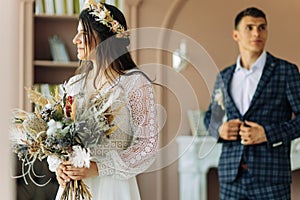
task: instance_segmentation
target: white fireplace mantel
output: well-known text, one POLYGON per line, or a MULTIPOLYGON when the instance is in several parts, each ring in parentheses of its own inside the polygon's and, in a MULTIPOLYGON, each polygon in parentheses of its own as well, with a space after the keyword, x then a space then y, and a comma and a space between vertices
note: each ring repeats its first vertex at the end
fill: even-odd
MULTIPOLYGON (((179 136, 177 138, 179 159, 178 163, 180 195, 180 200, 207 200, 207 174, 210 168, 217 167, 219 158, 221 151, 221 144, 217 143, 215 138, 208 136, 203 136, 199 137, 195 136, 179 136)), ((292 170, 300 169, 300 139, 296 139, 298 140, 293 141, 291 151, 291 164, 292 170)))

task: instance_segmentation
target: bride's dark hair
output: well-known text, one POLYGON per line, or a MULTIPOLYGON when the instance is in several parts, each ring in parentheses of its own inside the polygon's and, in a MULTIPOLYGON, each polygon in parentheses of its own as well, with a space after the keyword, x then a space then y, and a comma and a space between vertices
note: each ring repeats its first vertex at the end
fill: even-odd
MULTIPOLYGON (((92 68, 96 67, 96 71, 98 76, 101 69, 105 69, 104 74, 109 81, 113 81, 116 77, 112 77, 114 73, 109 73, 109 70, 112 70, 116 72, 120 75, 123 75, 126 70, 133 69, 137 67, 130 54, 128 51, 128 47, 130 43, 129 37, 120 37, 109 27, 99 22, 97 16, 90 14, 90 10, 87 8, 80 12, 79 20, 82 24, 84 33, 84 41, 87 47, 85 48, 90 48, 93 44, 97 45, 95 49, 97 65, 99 66, 95 66, 89 61, 81 61, 81 64, 76 73, 84 73, 88 75, 92 68)), ((125 18, 123 14, 119 9, 114 6, 107 4, 103 4, 108 11, 109 11, 114 21, 115 20, 123 26, 126 31, 127 29, 127 24, 125 18)), ((96 76, 94 79, 94 86, 96 87, 96 76)), ((90 49, 86 49, 86 52, 91 50, 90 49)))

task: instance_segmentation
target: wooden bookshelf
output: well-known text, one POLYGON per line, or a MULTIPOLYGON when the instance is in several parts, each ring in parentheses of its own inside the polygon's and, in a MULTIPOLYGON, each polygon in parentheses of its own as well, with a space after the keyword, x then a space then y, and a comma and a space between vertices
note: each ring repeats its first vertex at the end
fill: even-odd
POLYGON ((75 68, 77 67, 79 63, 77 61, 63 62, 54 61, 44 60, 35 60, 34 62, 34 66, 43 67, 54 67, 52 68, 60 67, 71 68, 75 68))
POLYGON ((73 75, 78 65, 77 52, 76 46, 72 42, 73 37, 76 32, 78 22, 76 16, 71 16, 37 15, 33 15, 33 27, 34 32, 33 45, 33 75, 32 84, 45 83, 54 84, 58 84, 62 83, 68 79, 69 77, 73 75), (64 62, 54 61, 51 52, 49 42, 49 38, 56 35, 64 42, 65 47, 70 59, 68 62, 64 62))

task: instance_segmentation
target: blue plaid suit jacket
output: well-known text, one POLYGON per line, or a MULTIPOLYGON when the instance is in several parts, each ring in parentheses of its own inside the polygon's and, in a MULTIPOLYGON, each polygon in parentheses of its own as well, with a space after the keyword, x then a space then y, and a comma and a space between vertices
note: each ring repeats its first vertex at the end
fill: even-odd
POLYGON ((262 75, 248 110, 244 115, 240 114, 230 94, 230 84, 236 66, 235 64, 225 69, 218 74, 215 84, 210 104, 204 120, 209 134, 217 138, 218 142, 222 142, 222 152, 220 158, 218 170, 220 182, 233 182, 237 176, 240 163, 242 159, 246 162, 250 173, 256 181, 260 181, 274 183, 291 183, 290 145, 292 140, 300 136, 300 76, 297 66, 286 61, 275 57, 267 52, 267 58, 262 75), (265 130, 267 138, 267 142, 262 144, 247 146, 242 145, 240 141, 225 141, 218 137, 218 129, 222 122, 223 117, 226 113, 227 120, 239 118, 243 121, 246 120, 256 122, 263 126, 265 130), (225 110, 216 102, 215 97, 217 89, 221 89, 223 95, 223 99, 225 110), (294 112, 294 117, 291 116, 294 112))

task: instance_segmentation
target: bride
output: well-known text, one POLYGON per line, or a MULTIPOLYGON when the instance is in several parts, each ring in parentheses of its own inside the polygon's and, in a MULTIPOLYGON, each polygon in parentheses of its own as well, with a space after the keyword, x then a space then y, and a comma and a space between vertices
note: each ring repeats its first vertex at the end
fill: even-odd
POLYGON ((57 180, 60 186, 56 198, 58 200, 60 199, 64 188, 69 181, 74 180, 84 180, 90 191, 93 200, 135 200, 140 199, 139 191, 136 179, 136 175, 145 171, 154 161, 158 143, 158 129, 154 95, 152 84, 148 77, 141 71, 137 67, 130 55, 127 48, 130 42, 126 31, 127 27, 125 19, 122 13, 114 6, 102 3, 96 3, 92 0, 86 2, 86 6, 80 13, 77 33, 72 41, 77 47, 77 56, 81 62, 76 75, 71 78, 66 85, 66 91, 68 95, 76 97, 79 107, 84 105, 85 95, 98 91, 100 95, 110 92, 114 93, 118 98, 111 106, 115 108, 121 107, 114 118, 113 123, 118 126, 117 130, 112 133, 105 143, 101 143, 95 147, 91 148, 91 155, 92 157, 89 169, 85 167, 79 168, 74 166, 68 161, 63 162, 59 160, 48 157, 49 170, 56 172, 57 180))

